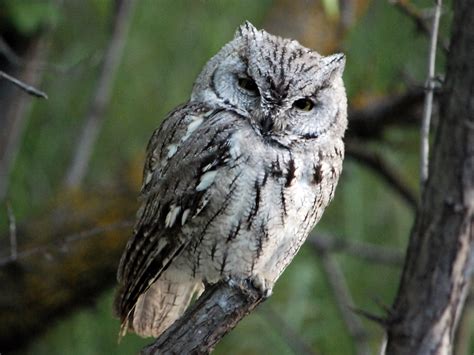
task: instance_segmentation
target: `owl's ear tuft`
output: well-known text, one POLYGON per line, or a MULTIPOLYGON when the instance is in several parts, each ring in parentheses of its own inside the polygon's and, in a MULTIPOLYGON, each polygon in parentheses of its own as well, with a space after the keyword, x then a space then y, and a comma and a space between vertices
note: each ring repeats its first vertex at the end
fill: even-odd
POLYGON ((255 37, 259 32, 249 21, 245 21, 237 30, 234 35, 234 39, 240 37, 255 37))
POLYGON ((326 71, 329 75, 330 77, 341 76, 342 76, 345 66, 345 55, 341 53, 337 53, 329 56, 323 57, 323 67, 322 69, 326 71))

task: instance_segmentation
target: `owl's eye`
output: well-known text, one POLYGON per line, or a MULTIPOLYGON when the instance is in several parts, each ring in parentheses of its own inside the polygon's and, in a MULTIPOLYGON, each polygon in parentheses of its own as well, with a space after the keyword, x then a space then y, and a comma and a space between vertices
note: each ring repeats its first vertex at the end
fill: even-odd
POLYGON ((255 82, 255 81, 249 78, 243 77, 238 79, 238 83, 239 87, 243 89, 249 93, 253 95, 259 95, 259 92, 258 87, 255 82))
POLYGON ((293 107, 294 107, 302 111, 311 111, 315 104, 314 103, 312 100, 306 98, 297 100, 293 103, 293 107))

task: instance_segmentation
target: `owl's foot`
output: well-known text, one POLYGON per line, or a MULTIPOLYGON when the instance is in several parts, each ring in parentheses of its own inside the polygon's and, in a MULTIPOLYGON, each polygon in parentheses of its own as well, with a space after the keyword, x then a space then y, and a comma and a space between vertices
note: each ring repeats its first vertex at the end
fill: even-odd
POLYGON ((266 279, 260 275, 255 275, 244 279, 236 277, 229 276, 224 280, 232 287, 238 288, 244 293, 249 293, 249 289, 253 288, 258 292, 259 296, 265 299, 271 296, 273 283, 266 279))
POLYGON ((273 285, 274 283, 265 278, 261 275, 253 275, 249 280, 254 288, 256 288, 259 292, 263 298, 268 298, 272 295, 273 285))

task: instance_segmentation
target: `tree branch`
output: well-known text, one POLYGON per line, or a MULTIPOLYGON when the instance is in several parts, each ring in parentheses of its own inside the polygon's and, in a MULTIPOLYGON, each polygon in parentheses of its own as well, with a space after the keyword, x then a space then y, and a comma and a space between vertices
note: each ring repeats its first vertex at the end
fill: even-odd
POLYGON ((10 82, 20 88, 20 89, 33 96, 46 99, 48 98, 47 94, 40 90, 32 86, 27 84, 20 80, 12 76, 11 76, 0 70, 0 78, 2 78, 10 82))
POLYGON ((7 203, 7 210, 9 229, 10 251, 10 257, 12 261, 16 260, 18 256, 17 245, 16 221, 16 219, 13 211, 13 209, 10 204, 11 203, 7 203))
POLYGON ((116 0, 118 8, 115 15, 111 38, 105 51, 105 56, 104 56, 95 93, 93 96, 83 128, 76 147, 72 161, 65 178, 65 184, 68 188, 80 185, 86 173, 92 152, 104 120, 104 114, 110 98, 114 80, 124 50, 126 38, 135 0, 116 0))
POLYGON ((0 294, 0 341, 2 352, 17 351, 26 346, 60 317, 67 315, 82 306, 93 304, 99 294, 115 284, 117 264, 129 235, 132 223, 130 219, 136 209, 136 203, 130 192, 126 193, 123 189, 120 194, 106 194, 107 198, 96 191, 89 195, 62 195, 59 200, 61 205, 45 215, 16 226, 18 239, 18 253, 14 257, 8 250, 8 234, 0 236, 0 248, 3 252, 0 258, 0 283, 2 287, 0 294))
POLYGON ((383 159, 380 154, 369 150, 358 145, 347 143, 346 148, 347 156, 368 167, 377 174, 402 197, 409 206, 415 211, 418 205, 416 194, 409 186, 409 185, 396 170, 383 159))
POLYGON ((391 248, 378 246, 370 243, 350 240, 349 238, 345 238, 331 237, 319 234, 315 235, 312 235, 308 238, 307 242, 315 248, 327 252, 341 252, 371 262, 386 265, 401 266, 403 262, 403 252, 391 248))
MULTIPOLYGON (((207 287, 203 295, 175 323, 152 344, 142 350, 142 354, 185 354, 189 353, 196 354, 208 354, 222 337, 235 327, 238 322, 255 308, 264 299, 256 289, 247 281, 238 284, 232 282, 222 282, 207 287)), ((387 263, 397 263, 402 259, 400 254, 387 249, 363 244, 359 245, 348 243, 343 243, 339 240, 339 246, 323 237, 315 238, 311 236, 310 240, 314 247, 325 252, 336 250, 345 245, 349 246, 346 250, 356 251, 357 255, 376 261, 387 263)), ((352 333, 359 344, 359 349, 365 349, 363 337, 360 337, 361 329, 358 319, 355 323, 351 317, 350 325, 352 333)), ((352 304, 346 293, 339 301, 349 306, 352 304)), ((334 271, 332 263, 330 272, 334 271)), ((337 281, 338 287, 342 284, 337 281)))
POLYGON ((43 244, 33 247, 27 248, 18 252, 16 238, 16 227, 14 217, 10 217, 10 212, 9 210, 10 230, 10 238, 11 250, 9 255, 0 257, 0 267, 6 266, 14 263, 18 260, 22 261, 24 259, 33 256, 42 255, 46 255, 52 252, 55 252, 61 249, 69 250, 72 243, 85 240, 89 238, 99 236, 108 232, 114 232, 123 229, 130 229, 134 223, 133 221, 120 221, 107 225, 95 227, 88 229, 62 237, 59 241, 57 239, 53 242, 43 244))
MULTIPOLYGON (((391 3, 402 13, 412 20, 415 25, 417 30, 429 37, 431 37, 431 30, 427 22, 418 9, 411 3, 406 1, 400 0, 391 0, 391 3)), ((447 42, 442 40, 436 36, 437 41, 445 53, 449 53, 449 46, 447 42)))
POLYGON ((378 139, 386 128, 392 125, 411 125, 415 126, 420 120, 420 116, 418 112, 423 102, 424 96, 424 88, 412 88, 403 93, 395 96, 391 95, 381 99, 375 103, 361 109, 349 109, 349 125, 347 133, 347 138, 352 138, 356 137, 362 139, 378 139))
POLYGON ((430 354, 443 355, 452 353, 454 335, 474 271, 474 107, 472 99, 474 90, 474 72, 471 67, 474 54, 474 8, 470 0, 456 0, 454 4, 454 15, 452 35, 443 100, 440 104, 440 121, 433 147, 433 153, 430 159, 429 176, 422 197, 421 203, 411 235, 400 286, 393 307, 393 316, 388 328, 387 354, 430 354))
POLYGON ((295 354, 302 355, 315 355, 317 354, 301 337, 285 320, 285 319, 268 304, 263 304, 258 312, 267 319, 269 325, 276 329, 282 338, 295 354))
POLYGON ((429 142, 430 124, 431 120, 435 80, 434 75, 435 71, 436 47, 437 43, 439 23, 440 17, 442 0, 436 0, 435 11, 431 34, 430 50, 428 64, 428 75, 425 86, 426 90, 421 128, 420 149, 420 178, 421 190, 422 190, 428 177, 429 142))
POLYGON ((360 320, 351 309, 355 306, 354 305, 350 291, 348 287, 343 273, 335 259, 330 255, 327 252, 324 248, 320 248, 318 244, 312 242, 312 246, 319 256, 321 261, 323 271, 331 290, 337 306, 348 331, 354 343, 358 355, 366 355, 370 353, 370 348, 367 339, 367 333, 360 320))
MULTIPOLYGON (((0 202, 4 199, 8 190, 10 176, 10 172, 13 166, 21 144, 22 134, 27 122, 27 114, 32 101, 32 95, 19 95, 17 89, 16 84, 12 85, 10 80, 6 80, 5 75, 2 76, 5 80, 0 80, 0 106, 1 110, 0 121, 0 202)), ((22 81, 30 83, 31 85, 21 83, 21 85, 32 88, 40 81, 42 73, 34 70, 35 65, 47 56, 48 48, 46 34, 42 32, 37 33, 26 39, 13 28, 9 29, 11 38, 19 48, 21 54, 24 58, 24 64, 20 69, 2 62, 4 66, 4 70, 10 73, 9 77, 21 78, 22 81)), ((38 90, 41 97, 42 92, 38 90)))
POLYGON ((249 313, 260 303, 264 300, 259 291, 253 287, 251 283, 245 281, 238 283, 230 282, 222 282, 206 287, 205 291, 193 305, 164 333, 152 344, 142 350, 141 354, 209 354, 213 349, 216 343, 226 334, 235 327, 238 322, 249 313))

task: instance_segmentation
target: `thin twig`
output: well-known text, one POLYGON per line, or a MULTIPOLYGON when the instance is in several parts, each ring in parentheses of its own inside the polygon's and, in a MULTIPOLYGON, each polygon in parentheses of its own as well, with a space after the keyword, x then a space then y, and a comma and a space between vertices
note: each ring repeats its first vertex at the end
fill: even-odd
MULTIPOLYGON (((411 3, 407 1, 394 0, 389 1, 402 13, 412 20, 415 25, 417 30, 428 36, 431 36, 431 32, 430 27, 425 19, 417 8, 411 3)), ((449 50, 449 46, 447 42, 442 40, 438 38, 437 40, 440 46, 446 54, 449 50)))
POLYGON ((33 96, 41 98, 48 99, 48 97, 46 93, 32 86, 25 83, 18 79, 11 76, 0 70, 0 78, 2 78, 12 83, 24 91, 33 96))
POLYGON ((46 254, 52 249, 67 250, 70 244, 78 241, 87 239, 91 237, 97 236, 109 231, 128 228, 134 225, 132 221, 118 221, 120 222, 113 223, 103 226, 96 227, 76 233, 71 234, 61 238, 59 244, 57 240, 51 243, 40 245, 17 252, 15 256, 11 254, 0 258, 0 267, 7 265, 15 261, 39 254, 46 254))
POLYGON ((417 125, 421 118, 417 111, 421 108, 425 94, 424 89, 421 87, 414 87, 401 94, 392 94, 382 98, 371 104, 361 109, 349 109, 349 126, 347 134, 348 138, 372 139, 376 139, 381 137, 384 130, 392 125, 402 126, 411 125, 417 125))
POLYGON ((352 310, 354 305, 350 291, 348 287, 343 273, 336 260, 323 249, 318 247, 318 244, 311 244, 320 257, 323 270, 337 305, 347 329, 352 338, 358 355, 367 355, 371 353, 367 339, 368 337, 367 332, 359 318, 354 313, 352 310))
POLYGON ((317 235, 311 235, 308 239, 308 243, 318 250, 323 250, 326 252, 340 252, 375 263, 386 265, 401 266, 404 258, 403 252, 392 248, 378 246, 370 243, 350 240, 349 238, 344 238, 329 236, 319 234, 317 235))
POLYGON ((386 318, 358 308, 351 308, 352 311, 360 316, 361 316, 368 320, 377 324, 383 328, 386 328, 388 323, 392 320, 386 318))
POLYGON ((52 64, 48 62, 40 61, 36 61, 35 63, 31 64, 16 53, 5 40, 4 38, 0 36, 0 53, 8 62, 8 63, 17 68, 23 68, 27 66, 27 65, 31 65, 34 71, 46 71, 55 73, 60 74, 67 74, 74 70, 78 67, 85 62, 95 62, 95 58, 97 58, 98 50, 94 51, 79 58, 73 63, 69 64, 52 64))
POLYGON ((317 353, 302 339, 300 334, 293 329, 280 315, 280 314, 273 309, 269 304, 263 304, 258 313, 264 316, 267 320, 270 326, 271 326, 277 330, 281 337, 292 350, 296 354, 316 355, 317 353))
POLYGON ((429 143, 430 122, 432 113, 433 95, 435 83, 435 66, 436 52, 438 33, 441 10, 442 0, 435 0, 435 10, 432 27, 431 36, 430 50, 428 64, 428 75, 426 83, 426 92, 421 130, 420 165, 420 182, 422 191, 425 184, 428 178, 429 143))
MULTIPOLYGON (((391 248, 378 246, 370 243, 360 242, 338 237, 321 235, 311 235, 308 241, 317 245, 318 248, 322 248, 328 252, 340 252, 375 263, 398 266, 403 262, 403 253, 397 250, 391 248)), ((123 220, 103 226, 99 226, 66 236, 59 239, 63 242, 58 244, 57 240, 54 242, 22 250, 17 253, 16 259, 21 259, 38 254, 42 254, 53 248, 61 248, 70 243, 98 235, 113 230, 125 228, 130 228, 134 222, 130 220, 123 220)), ((3 266, 14 261, 11 255, 0 257, 0 266, 3 266)))
POLYGON ((8 44, 4 39, 4 38, 0 36, 0 53, 6 58, 8 62, 16 66, 20 66, 24 65, 24 60, 18 56, 15 52, 8 44))
POLYGON ((122 57, 128 31, 131 20, 135 0, 116 0, 117 7, 115 15, 112 32, 101 66, 101 70, 94 95, 91 101, 82 131, 79 138, 71 163, 65 178, 65 186, 72 187, 80 185, 86 173, 94 146, 96 142, 104 120, 104 113, 109 102, 115 77, 122 57))
POLYGON ((417 195, 409 185, 403 178, 398 171, 393 168, 381 155, 376 152, 370 150, 358 145, 352 144, 347 144, 346 147, 347 156, 354 159, 368 167, 386 181, 407 203, 415 211, 417 207, 417 195))
POLYGON ((17 245, 16 221, 14 213, 10 203, 7 202, 7 210, 9 226, 10 251, 10 257, 12 261, 16 260, 18 256, 17 245))
MULTIPOLYGON (((11 170, 15 162, 21 144, 23 131, 28 120, 28 112, 33 100, 31 96, 15 92, 19 89, 9 81, 3 81, 0 76, 0 82, 2 89, 0 95, 0 127, 0 201, 4 200, 8 189, 11 170)), ((48 36, 43 32, 28 39, 22 46, 26 45, 22 52, 25 57, 23 65, 20 70, 14 70, 10 64, 1 69, 8 72, 16 77, 20 77, 23 81, 34 85, 38 85, 43 73, 34 69, 37 63, 45 59, 48 52, 48 36)))

